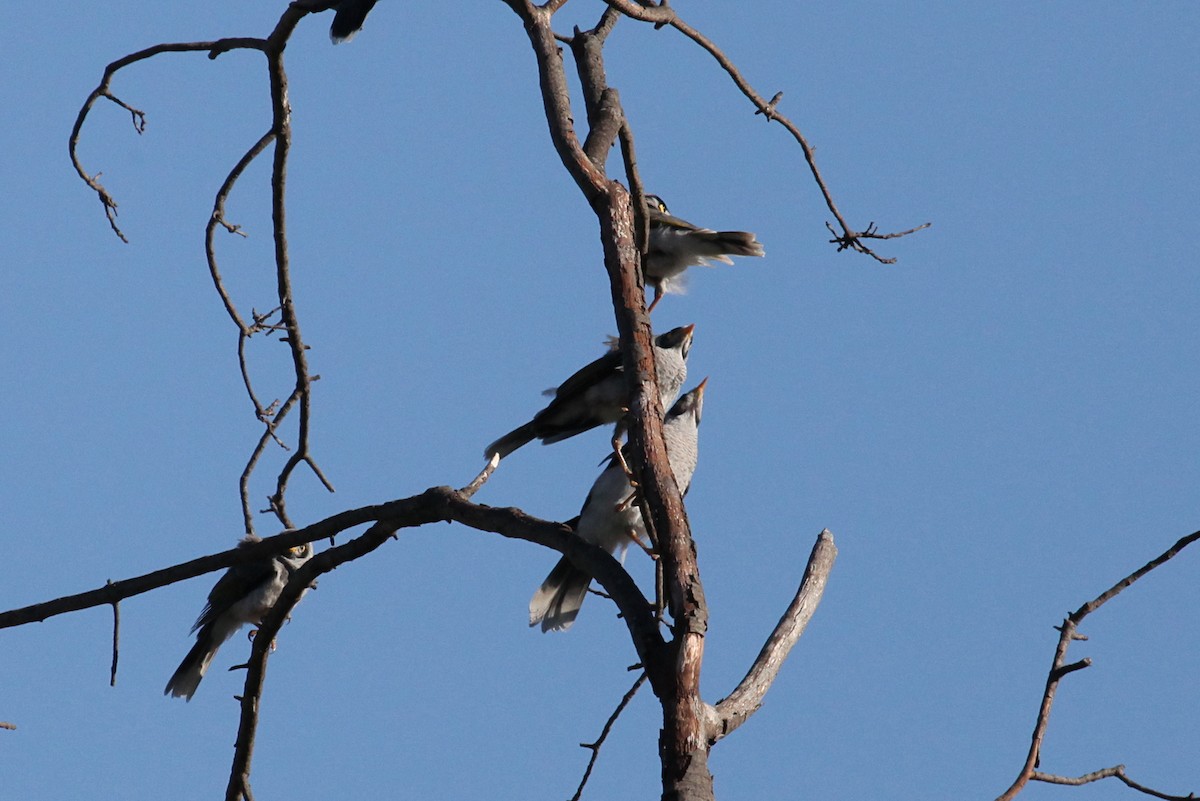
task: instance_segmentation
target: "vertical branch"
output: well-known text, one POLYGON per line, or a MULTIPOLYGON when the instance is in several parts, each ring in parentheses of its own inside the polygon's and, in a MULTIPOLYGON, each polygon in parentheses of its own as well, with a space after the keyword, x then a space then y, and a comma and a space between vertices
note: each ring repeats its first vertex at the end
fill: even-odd
MULTIPOLYGON (((114 600, 111 605, 113 613, 112 659, 110 671, 110 687, 115 687, 118 667, 119 651, 120 623, 120 613, 119 600, 114 600)), ((110 580, 107 580, 105 585, 110 586, 114 583, 110 580)))
MULTIPOLYGON (((612 142, 593 139, 585 152, 575 131, 561 53, 550 25, 551 12, 520 0, 504 0, 522 19, 538 62, 540 84, 552 141, 561 159, 597 215, 626 376, 630 382, 630 442, 636 474, 650 512, 647 522, 656 531, 673 621, 673 637, 666 659, 655 660, 671 674, 650 676, 663 708, 664 723, 660 739, 664 799, 711 799, 713 795, 704 723, 706 710, 698 691, 708 614, 686 512, 668 460, 662 432, 663 412, 657 387, 651 328, 646 308, 640 256, 629 193, 620 183, 609 179, 590 154, 606 153, 612 142)), ((600 49, 586 50, 587 63, 581 67, 585 98, 591 98, 589 116, 593 130, 610 130, 614 138, 624 126, 615 91, 605 86, 600 49)), ((627 158, 633 149, 623 146, 627 158)))
POLYGON ((291 143, 291 118, 287 76, 283 57, 287 42, 295 25, 307 12, 289 7, 268 39, 267 53, 273 118, 272 129, 275 143, 271 182, 273 230, 278 299, 282 324, 286 333, 284 339, 291 352, 295 376, 295 391, 298 395, 299 420, 296 449, 289 458, 278 476, 275 493, 270 498, 271 509, 285 527, 293 527, 286 510, 286 491, 289 480, 296 467, 302 463, 308 464, 327 489, 332 492, 333 488, 312 460, 310 453, 311 387, 317 377, 309 374, 306 350, 296 313, 291 283, 286 220, 286 195, 287 165, 291 143))

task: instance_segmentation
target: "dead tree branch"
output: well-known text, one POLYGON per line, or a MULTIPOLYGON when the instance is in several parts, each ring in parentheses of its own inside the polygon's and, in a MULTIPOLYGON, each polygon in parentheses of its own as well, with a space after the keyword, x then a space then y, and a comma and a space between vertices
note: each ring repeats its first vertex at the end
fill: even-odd
POLYGON ((269 499, 269 509, 284 527, 293 527, 286 508, 286 492, 291 477, 298 466, 307 465, 330 493, 335 489, 312 457, 310 442, 312 385, 320 377, 310 374, 305 345, 293 301, 286 229, 286 174, 291 142, 291 115, 283 53, 296 26, 309 12, 303 8, 288 6, 267 38, 227 38, 214 41, 161 44, 129 55, 107 66, 101 81, 80 110, 68 144, 72 161, 80 177, 98 194, 113 231, 124 241, 128 241, 115 222, 117 203, 96 178, 85 171, 76 151, 83 124, 98 98, 105 97, 129 111, 139 134, 145 129, 145 113, 130 106, 111 93, 111 83, 116 73, 125 67, 165 52, 207 52, 210 59, 235 49, 251 49, 263 52, 267 62, 272 114, 271 127, 246 152, 228 174, 214 198, 213 211, 205 231, 205 252, 211 278, 225 309, 238 330, 238 362, 242 377, 257 418, 265 425, 264 434, 250 455, 240 483, 245 532, 254 536, 254 513, 249 494, 249 479, 267 443, 272 440, 291 452, 275 480, 275 488, 269 499), (247 325, 227 290, 218 267, 215 246, 215 231, 219 225, 229 232, 245 236, 240 226, 229 223, 224 212, 228 197, 250 163, 274 144, 271 187, 278 323, 266 323, 267 316, 254 315, 254 322, 247 325), (274 414, 260 402, 254 390, 246 359, 246 342, 258 332, 283 331, 282 341, 289 345, 295 379, 292 397, 281 413, 274 414), (278 423, 293 404, 300 410, 295 449, 286 447, 276 434, 278 423))
POLYGON ((591 750, 591 755, 581 781, 570 801, 579 801, 599 756, 600 750, 620 715, 647 679, 647 674, 643 671, 631 687, 625 694, 614 711, 605 723, 597 740, 592 743, 581 743, 580 747, 591 750))
POLYGON ((111 86, 114 75, 123 68, 163 53, 198 52, 208 52, 210 58, 233 49, 249 49, 264 50, 267 40, 248 38, 233 38, 210 41, 159 44, 127 55, 109 64, 105 69, 100 83, 91 93, 79 111, 69 139, 69 152, 72 163, 80 177, 97 194, 113 232, 124 242, 129 242, 116 223, 117 202, 98 180, 100 172, 90 176, 83 167, 78 154, 78 144, 83 125, 95 104, 101 98, 105 98, 130 112, 136 133, 145 132, 146 116, 144 112, 129 105, 112 93, 111 86))
POLYGON ((1040 704, 1026 760, 1013 784, 996 801, 1012 801, 1034 776, 1039 765, 1041 747, 1044 739, 1055 694, 1060 680, 1067 674, 1089 666, 1091 662, 1087 659, 1066 665, 1066 654, 1072 640, 1084 638, 1077 633, 1078 626, 1087 616, 1153 570, 1168 562, 1189 545, 1200 538, 1200 530, 1180 539, 1163 553, 1118 582, 1102 594, 1084 604, 1066 618, 1058 629, 1060 633, 1040 704))
POLYGON ((766 693, 775 680, 784 661, 801 636, 820 602, 837 554, 832 534, 826 529, 820 533, 809 557, 802 580, 796 594, 744 678, 734 690, 711 710, 708 735, 709 742, 713 743, 726 736, 741 725, 760 708, 766 693))
POLYGON ((1115 777, 1132 789, 1150 796, 1168 801, 1186 801, 1197 798, 1193 792, 1183 796, 1165 794, 1135 782, 1126 775, 1124 765, 1117 765, 1077 777, 1067 777, 1048 774, 1035 771, 1030 778, 1034 781, 1071 786, 1079 786, 1110 777, 1115 777))
POLYGON ((764 115, 768 121, 780 122, 800 146, 809 170, 820 191, 826 205, 841 229, 832 241, 838 245, 838 251, 849 249, 867 255, 881 263, 892 264, 897 260, 893 257, 882 257, 864 243, 864 239, 890 239, 904 236, 929 227, 931 222, 900 232, 878 235, 872 222, 866 230, 859 231, 850 226, 839 209, 816 162, 814 150, 799 128, 777 109, 783 93, 776 93, 770 100, 766 99, 753 88, 730 58, 711 40, 682 20, 672 7, 665 3, 652 6, 642 5, 629 0, 604 0, 610 7, 633 19, 654 24, 656 30, 669 25, 709 53, 729 76, 743 95, 749 99, 756 109, 755 113, 764 115))
MULTIPOLYGON (((115 687, 118 667, 120 634, 120 609, 119 602, 112 602, 113 618, 112 657, 110 672, 110 687, 115 687)), ((111 585, 111 579, 106 583, 111 585)))

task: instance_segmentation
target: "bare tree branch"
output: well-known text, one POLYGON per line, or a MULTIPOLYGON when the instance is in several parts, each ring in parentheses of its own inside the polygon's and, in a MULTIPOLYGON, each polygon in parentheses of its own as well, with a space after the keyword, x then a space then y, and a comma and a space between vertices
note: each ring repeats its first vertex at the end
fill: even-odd
MULTIPOLYGON (((657 387, 651 328, 646 308, 640 256, 629 193, 619 182, 609 180, 580 144, 575 130, 561 53, 547 12, 517 0, 504 0, 522 19, 538 62, 539 80, 552 141, 563 163, 597 215, 622 353, 622 359, 630 390, 629 444, 639 491, 649 513, 644 518, 660 552, 672 622, 672 639, 665 659, 643 660, 652 686, 663 705, 663 727, 660 737, 665 797, 711 799, 713 794, 699 685, 708 613, 684 505, 670 468, 662 433, 663 411, 657 387), (656 672, 659 664, 670 667, 663 675, 656 672)), ((603 116, 617 114, 616 97, 601 84, 602 74, 590 67, 580 70, 581 78, 593 82, 582 90, 585 98, 594 99, 589 113, 595 127, 604 128, 603 116)))
MULTIPOLYGON (((463 493, 448 487, 435 487, 415 496, 342 512, 310 525, 230 549, 88 591, 0 613, 0 629, 42 621, 58 615, 109 604, 165 586, 237 564, 262 559, 301 544, 328 538, 366 524, 396 530, 441 522, 457 522, 472 528, 530 542, 558 551, 594 577, 618 606, 644 664, 662 669, 658 662, 663 641, 655 623, 652 606, 618 561, 603 549, 585 542, 564 525, 535 518, 515 508, 499 508, 475 504, 463 493)), ((363 540, 373 550, 387 538, 376 540, 363 534, 346 545, 363 540)), ((353 548, 338 554, 354 553, 353 548)))
POLYGON ((78 155, 78 144, 83 125, 95 104, 101 97, 106 98, 128 111, 132 116, 135 129, 140 135, 145 130, 146 118, 145 113, 127 104, 111 92, 111 81, 118 71, 130 65, 163 53, 194 52, 208 52, 211 59, 220 53, 235 49, 252 49, 263 50, 266 46, 266 40, 246 38, 234 38, 211 41, 160 44, 130 54, 109 64, 105 69, 100 83, 91 93, 79 111, 69 139, 69 152, 72 163, 81 179, 97 193, 113 232, 124 242, 129 242, 116 223, 117 202, 98 180, 100 173, 90 176, 83 167, 78 155))
POLYGON ((829 188, 816 163, 814 150, 798 127, 776 109, 783 93, 778 93, 769 100, 764 99, 742 75, 736 66, 715 43, 683 21, 669 4, 664 3, 654 6, 634 3, 630 0, 604 0, 609 6, 632 18, 654 24, 656 29, 669 25, 709 53, 730 77, 738 88, 755 106, 757 114, 762 114, 770 121, 780 122, 800 146, 811 174, 819 189, 827 207, 842 230, 834 239, 839 251, 849 249, 869 256, 881 263, 893 264, 897 259, 882 257, 863 243, 863 239, 889 239, 907 235, 929 227, 932 223, 926 223, 902 232, 880 235, 875 230, 872 222, 865 231, 858 231, 851 227, 838 208, 829 188))
POLYGON ((1030 776, 1031 780, 1055 784, 1073 786, 1079 786, 1110 777, 1115 777, 1131 788, 1147 795, 1168 801, 1187 801, 1197 797, 1193 792, 1185 796, 1170 795, 1152 789, 1135 782, 1126 775, 1124 765, 1117 765, 1077 777, 1067 777, 1047 774, 1036 771, 1030 776))
POLYGON ((623 697, 614 711, 605 723, 599 736, 593 743, 581 743, 580 747, 591 750, 591 755, 580 783, 570 801, 579 801, 599 756, 600 750, 620 715, 647 679, 647 674, 643 671, 623 697))
MULTIPOLYGON (((110 672, 110 687, 115 687, 118 667, 120 631, 120 611, 119 602, 114 601, 112 604, 113 616, 112 657, 110 672)), ((111 585, 111 579, 106 584, 111 585)))
POLYGON ((268 38, 230 38, 213 41, 156 45, 118 60, 107 67, 101 81, 80 110, 70 140, 70 155, 78 174, 99 196, 115 233, 125 239, 115 222, 116 202, 94 177, 87 174, 77 156, 77 145, 83 123, 97 99, 104 96, 131 112, 137 132, 144 131, 145 114, 118 99, 109 89, 115 73, 126 66, 165 52, 208 52, 210 59, 234 49, 257 49, 266 55, 271 93, 272 127, 249 148, 230 172, 215 196, 213 211, 206 229, 205 251, 212 280, 229 316, 239 330, 238 360, 244 383, 258 418, 267 428, 249 459, 240 486, 246 534, 254 534, 253 511, 249 498, 248 481, 268 441, 275 441, 287 449, 274 433, 283 414, 272 417, 259 401, 250 380, 245 351, 246 341, 258 331, 282 330, 292 356, 295 384, 291 402, 299 407, 297 443, 277 476, 275 490, 269 499, 269 508, 286 528, 294 527, 286 512, 286 488, 295 469, 304 463, 331 493, 334 488, 314 460, 310 450, 311 386, 319 377, 310 374, 305 346, 294 306, 287 245, 286 212, 286 170, 291 141, 290 112, 283 52, 297 23, 309 12, 302 8, 288 6, 268 38), (272 230, 274 238, 279 324, 265 324, 265 319, 255 315, 253 324, 247 325, 225 287, 217 264, 214 233, 218 224, 231 233, 242 233, 239 226, 229 224, 224 215, 228 196, 248 165, 270 145, 275 144, 272 171, 272 230))
POLYGON ((1200 530, 1180 539, 1163 553, 1121 580, 1099 596, 1084 604, 1066 618, 1058 629, 1060 634, 1040 705, 1026 760, 1013 784, 996 801, 1009 801, 1017 796, 1033 777, 1039 764, 1041 747, 1047 728, 1054 697, 1059 681, 1063 676, 1090 665, 1090 660, 1085 659, 1069 665, 1065 664, 1066 653, 1072 640, 1083 638, 1077 632, 1078 625, 1090 614, 1147 574, 1176 556, 1186 547, 1200 538, 1200 530))
POLYGON ((729 696, 716 704, 709 721, 708 741, 712 744, 735 730, 759 709, 767 691, 775 680, 783 663, 810 621, 820 602, 837 553, 832 534, 826 529, 820 533, 812 550, 801 582, 796 594, 744 678, 729 696))

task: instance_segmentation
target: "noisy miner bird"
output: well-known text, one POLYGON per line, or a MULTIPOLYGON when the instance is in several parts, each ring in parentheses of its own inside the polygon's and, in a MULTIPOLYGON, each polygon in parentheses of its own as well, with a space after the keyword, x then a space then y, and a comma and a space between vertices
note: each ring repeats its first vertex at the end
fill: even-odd
POLYGON ((358 33, 377 0, 296 0, 291 4, 312 13, 335 9, 336 13, 330 29, 330 38, 334 45, 350 41, 358 33))
MULTIPOLYGON (((246 623, 258 625, 277 601, 291 574, 312 557, 313 549, 310 542, 263 560, 238 564, 228 569, 209 593, 206 605, 190 631, 198 633, 197 640, 166 685, 164 693, 190 701, 219 648, 246 623)), ((239 548, 259 540, 248 536, 239 543, 239 548)))
MULTIPOLYGON (((575 528, 576 534, 588 542, 615 553, 619 550, 623 559, 625 547, 635 538, 641 541, 646 531, 639 504, 632 501, 633 490, 626 473, 614 458, 595 481, 584 503, 575 528)), ((530 626, 540 625, 543 632, 565 630, 572 625, 586 596, 592 577, 563 556, 534 594, 529 605, 530 626)), ((687 493, 698 460, 698 431, 707 377, 697 387, 680 397, 665 417, 663 429, 669 463, 681 493, 687 493)))
MULTIPOLYGON (((488 445, 483 454, 488 460, 497 454, 501 459, 536 438, 547 444, 561 441, 598 426, 621 421, 629 409, 628 389, 619 350, 614 349, 579 370, 554 390, 548 390, 546 394, 553 394, 553 400, 531 420, 488 445)), ((674 329, 656 337, 654 342, 658 385, 662 404, 665 408, 676 398, 686 377, 686 363, 695 328, 694 324, 674 329)))
POLYGON ((741 231, 717 231, 696 226, 671 214, 662 199, 655 195, 646 195, 646 209, 649 221, 649 243, 643 266, 645 284, 654 288, 655 295, 648 310, 653 310, 665 293, 681 293, 684 288, 683 275, 687 268, 694 265, 713 266, 717 263, 732 264, 731 255, 761 257, 766 253, 753 233, 741 231))

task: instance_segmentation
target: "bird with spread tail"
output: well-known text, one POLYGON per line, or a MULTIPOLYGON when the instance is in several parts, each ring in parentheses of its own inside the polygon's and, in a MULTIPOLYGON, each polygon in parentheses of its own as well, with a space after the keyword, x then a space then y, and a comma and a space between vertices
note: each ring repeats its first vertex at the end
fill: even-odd
MULTIPOLYGON (((220 578, 209 593, 206 605, 190 631, 197 633, 197 640, 166 685, 164 693, 190 701, 219 648, 245 624, 259 625, 266 614, 274 605, 291 575, 313 555, 312 543, 306 543, 266 559, 234 565, 220 578)), ((259 540, 248 536, 239 543, 239 548, 259 540)))
MULTIPOLYGON (((545 445, 558 442, 601 425, 619 423, 628 411, 628 389, 619 350, 615 348, 576 372, 554 390, 548 390, 546 394, 553 394, 553 399, 528 422, 489 444, 484 451, 485 460, 496 456, 503 458, 534 439, 541 439, 545 445)), ((686 364, 695 328, 694 324, 673 329, 656 337, 654 343, 658 386, 663 407, 668 407, 677 396, 686 378, 686 364)))
POLYGON ((643 265, 644 283, 656 291, 648 311, 652 311, 664 294, 684 292, 684 274, 689 266, 713 266, 717 263, 732 264, 731 256, 761 257, 765 255, 764 248, 753 233, 741 231, 720 231, 699 227, 671 214, 663 200, 658 195, 646 195, 646 211, 649 222, 649 242, 643 265))
MULTIPOLYGON (((594 482, 573 528, 579 537, 610 552, 623 552, 631 541, 640 541, 647 535, 639 504, 633 501, 633 490, 626 472, 614 457, 594 482)), ((593 576, 573 565, 564 555, 532 597, 529 606, 530 627, 540 625, 543 632, 565 630, 572 625, 586 596, 593 576)), ((707 377, 695 388, 678 399, 665 417, 663 431, 669 463, 681 494, 686 495, 698 460, 698 433, 707 377)))

